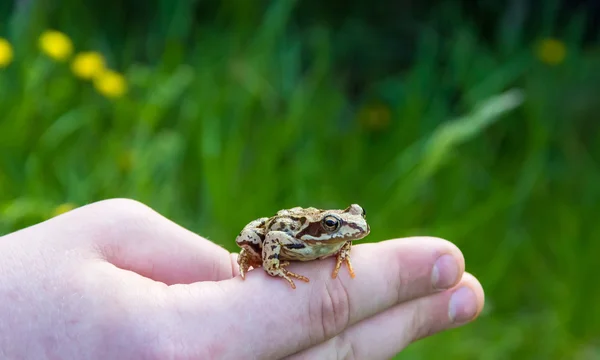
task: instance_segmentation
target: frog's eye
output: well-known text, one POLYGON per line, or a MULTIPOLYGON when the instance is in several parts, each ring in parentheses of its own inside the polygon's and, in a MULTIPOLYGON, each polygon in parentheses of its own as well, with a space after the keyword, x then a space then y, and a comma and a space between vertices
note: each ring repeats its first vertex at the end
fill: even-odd
POLYGON ((324 228, 329 231, 334 231, 338 229, 340 224, 339 220, 335 217, 331 215, 325 216, 322 222, 324 228))

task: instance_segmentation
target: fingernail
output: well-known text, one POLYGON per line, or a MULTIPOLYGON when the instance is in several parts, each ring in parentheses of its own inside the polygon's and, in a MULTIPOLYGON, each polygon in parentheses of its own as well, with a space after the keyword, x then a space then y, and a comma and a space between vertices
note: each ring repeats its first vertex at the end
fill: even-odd
POLYGON ((456 282, 458 276, 459 268, 457 263, 453 256, 446 254, 438 258, 434 265, 432 272, 432 283, 435 288, 440 289, 447 289, 453 286, 456 282))
POLYGON ((469 287, 463 286, 455 291, 451 297, 449 304, 449 317, 452 322, 456 322, 460 323, 468 321, 472 319, 475 315, 477 310, 476 297, 473 291, 469 287))

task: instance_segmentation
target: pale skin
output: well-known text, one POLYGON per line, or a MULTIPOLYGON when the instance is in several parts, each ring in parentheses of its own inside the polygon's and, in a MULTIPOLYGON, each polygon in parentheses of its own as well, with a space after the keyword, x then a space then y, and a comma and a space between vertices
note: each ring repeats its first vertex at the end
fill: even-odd
POLYGON ((307 276, 311 280, 292 290, 287 283, 260 271, 250 270, 243 281, 239 275, 236 255, 171 222, 143 204, 127 199, 113 199, 92 204, 0 238, 0 358, 71 359, 83 358, 90 359, 333 359, 388 359, 413 342, 439 332, 467 324, 477 318, 483 308, 484 294, 480 283, 464 270, 464 259, 459 249, 447 240, 426 237, 395 239, 372 244, 353 244, 351 257, 356 278, 341 270, 334 280, 330 274, 336 258, 289 264, 290 270, 307 276))

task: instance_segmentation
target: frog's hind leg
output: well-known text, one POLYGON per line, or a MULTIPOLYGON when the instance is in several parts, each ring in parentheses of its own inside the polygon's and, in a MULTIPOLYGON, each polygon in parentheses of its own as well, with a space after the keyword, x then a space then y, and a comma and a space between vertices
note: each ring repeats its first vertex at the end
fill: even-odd
POLYGON ((242 249, 238 257, 237 262, 239 266, 239 271, 241 276, 245 281, 245 276, 248 271, 250 267, 256 268, 262 266, 259 260, 255 258, 255 256, 246 248, 242 248, 242 249))
POLYGON ((298 274, 296 274, 284 268, 290 264, 286 261, 280 262, 279 258, 281 250, 281 239, 285 239, 288 235, 283 232, 277 231, 273 231, 268 233, 263 244, 263 267, 269 275, 281 277, 288 281, 293 290, 296 288, 295 284, 291 277, 294 277, 302 281, 309 282, 308 278, 298 274))
POLYGON ((236 244, 242 249, 237 261, 239 266, 240 275, 244 280, 250 266, 254 268, 260 267, 262 264, 262 249, 264 238, 264 234, 261 228, 267 218, 262 218, 253 221, 244 228, 236 238, 236 244))

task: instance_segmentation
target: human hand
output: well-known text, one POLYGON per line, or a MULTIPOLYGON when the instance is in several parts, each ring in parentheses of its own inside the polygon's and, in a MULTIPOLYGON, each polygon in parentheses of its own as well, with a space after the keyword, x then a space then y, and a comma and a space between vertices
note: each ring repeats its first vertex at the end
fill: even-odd
POLYGON ((261 269, 251 270, 244 281, 238 275, 237 256, 166 219, 146 206, 131 200, 115 199, 95 203, 0 238, 0 357, 15 359, 203 359, 358 358, 381 359, 390 358, 414 341, 473 320, 483 308, 484 296, 480 283, 464 271, 464 260, 459 250, 449 242, 435 238, 409 238, 352 246, 352 262, 357 277, 353 279, 343 270, 336 280, 331 278, 332 260, 292 264, 288 269, 310 277, 310 283, 301 283, 293 291, 286 282, 269 276, 261 269), (437 259, 440 265, 433 270, 437 259))

